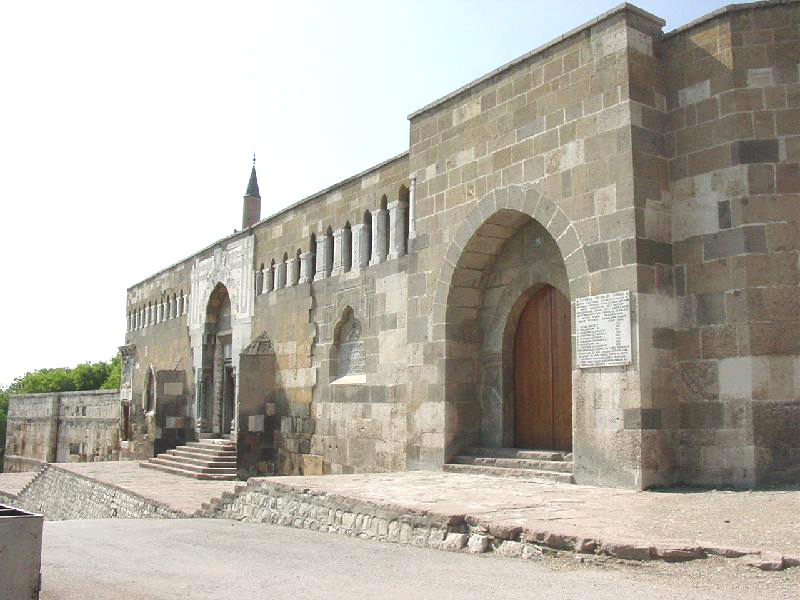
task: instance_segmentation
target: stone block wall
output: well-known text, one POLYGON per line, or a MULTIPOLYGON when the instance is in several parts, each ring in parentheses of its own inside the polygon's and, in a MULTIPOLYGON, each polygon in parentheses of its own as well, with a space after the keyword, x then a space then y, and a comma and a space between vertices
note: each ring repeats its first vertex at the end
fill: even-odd
POLYGON ((798 264, 800 179, 800 33, 800 6, 794 3, 731 10, 685 31, 678 31, 662 42, 667 88, 665 131, 672 194, 674 270, 678 312, 675 340, 677 356, 680 438, 678 446, 682 480, 690 483, 748 485, 794 480, 800 475, 800 389, 795 379, 800 357, 800 305, 798 264))
MULTIPOLYGON (((798 127, 798 2, 770 2, 728 7, 664 36, 662 20, 630 5, 622 5, 410 115, 410 151, 327 189, 218 242, 128 290, 130 385, 121 392, 134 408, 141 406, 146 371, 183 373, 186 436, 192 435, 207 334, 209 293, 221 283, 231 295, 233 366, 242 369, 238 354, 262 334, 273 346, 274 384, 245 376, 248 399, 239 427, 266 427, 247 438, 259 455, 250 466, 288 475, 436 468, 470 444, 514 445, 508 361, 515 311, 536 287, 549 282, 573 301, 589 295, 630 291, 633 360, 620 367, 572 368, 574 466, 576 481, 643 488, 678 483, 749 485, 800 478, 798 360, 797 195, 800 191, 800 131, 798 127)), ((153 453, 158 424, 135 408, 134 435, 126 450, 130 456, 153 453)))
POLYGON ((16 395, 10 396, 7 431, 5 471, 10 472, 36 470, 45 462, 85 462, 115 460, 119 459, 119 417, 120 403, 118 390, 16 395))

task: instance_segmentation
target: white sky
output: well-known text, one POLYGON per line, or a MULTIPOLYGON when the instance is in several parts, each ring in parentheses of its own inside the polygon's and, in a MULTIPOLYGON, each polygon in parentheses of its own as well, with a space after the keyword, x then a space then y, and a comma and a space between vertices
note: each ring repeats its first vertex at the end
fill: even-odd
MULTIPOLYGON (((0 262, 4 271, 0 307, 4 323, 0 340, 0 385, 30 370, 108 359, 124 341, 126 288, 239 228, 252 151, 257 153, 263 217, 408 148, 408 113, 615 6, 617 0, 582 2, 542 0, 346 0, 307 2, 37 2, 4 0, 0 5, 0 262)), ((667 20, 666 32, 725 4, 725 0, 662 1, 639 0, 638 5, 667 20)))

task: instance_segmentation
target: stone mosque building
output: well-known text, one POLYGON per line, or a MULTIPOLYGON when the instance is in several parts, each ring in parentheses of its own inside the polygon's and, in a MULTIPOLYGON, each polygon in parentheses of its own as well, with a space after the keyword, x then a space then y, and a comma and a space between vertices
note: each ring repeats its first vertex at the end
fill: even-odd
MULTIPOLYGON (((263 219, 260 210, 278 202, 258 186, 254 163, 244 202, 241 230, 128 288, 122 386, 115 398, 117 439, 105 458, 149 459, 152 467, 200 473, 177 447, 218 445, 239 477, 262 474, 324 474, 443 469, 538 477, 641 489, 674 484, 752 486, 800 479, 800 2, 772 1, 728 6, 666 34, 663 19, 625 3, 410 114, 409 150, 263 219)), ((8 455, 20 455, 20 440, 25 407, 19 396, 10 416, 8 455)))

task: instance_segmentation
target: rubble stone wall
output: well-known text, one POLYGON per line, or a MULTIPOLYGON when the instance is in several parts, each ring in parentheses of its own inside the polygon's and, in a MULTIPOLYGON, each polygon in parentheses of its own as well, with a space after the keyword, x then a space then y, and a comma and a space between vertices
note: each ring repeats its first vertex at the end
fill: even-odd
POLYGON ((95 481, 61 469, 54 465, 47 465, 10 503, 25 510, 44 515, 49 520, 91 519, 108 518, 183 518, 187 516, 179 512, 111 485, 95 481))

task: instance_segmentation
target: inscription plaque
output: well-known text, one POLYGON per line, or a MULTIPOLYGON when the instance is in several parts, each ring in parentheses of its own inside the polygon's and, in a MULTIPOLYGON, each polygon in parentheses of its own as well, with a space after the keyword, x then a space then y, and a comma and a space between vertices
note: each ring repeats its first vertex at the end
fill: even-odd
POLYGON ((577 367, 584 368, 627 365, 631 363, 630 291, 612 293, 585 297, 576 300, 576 337, 577 367))

